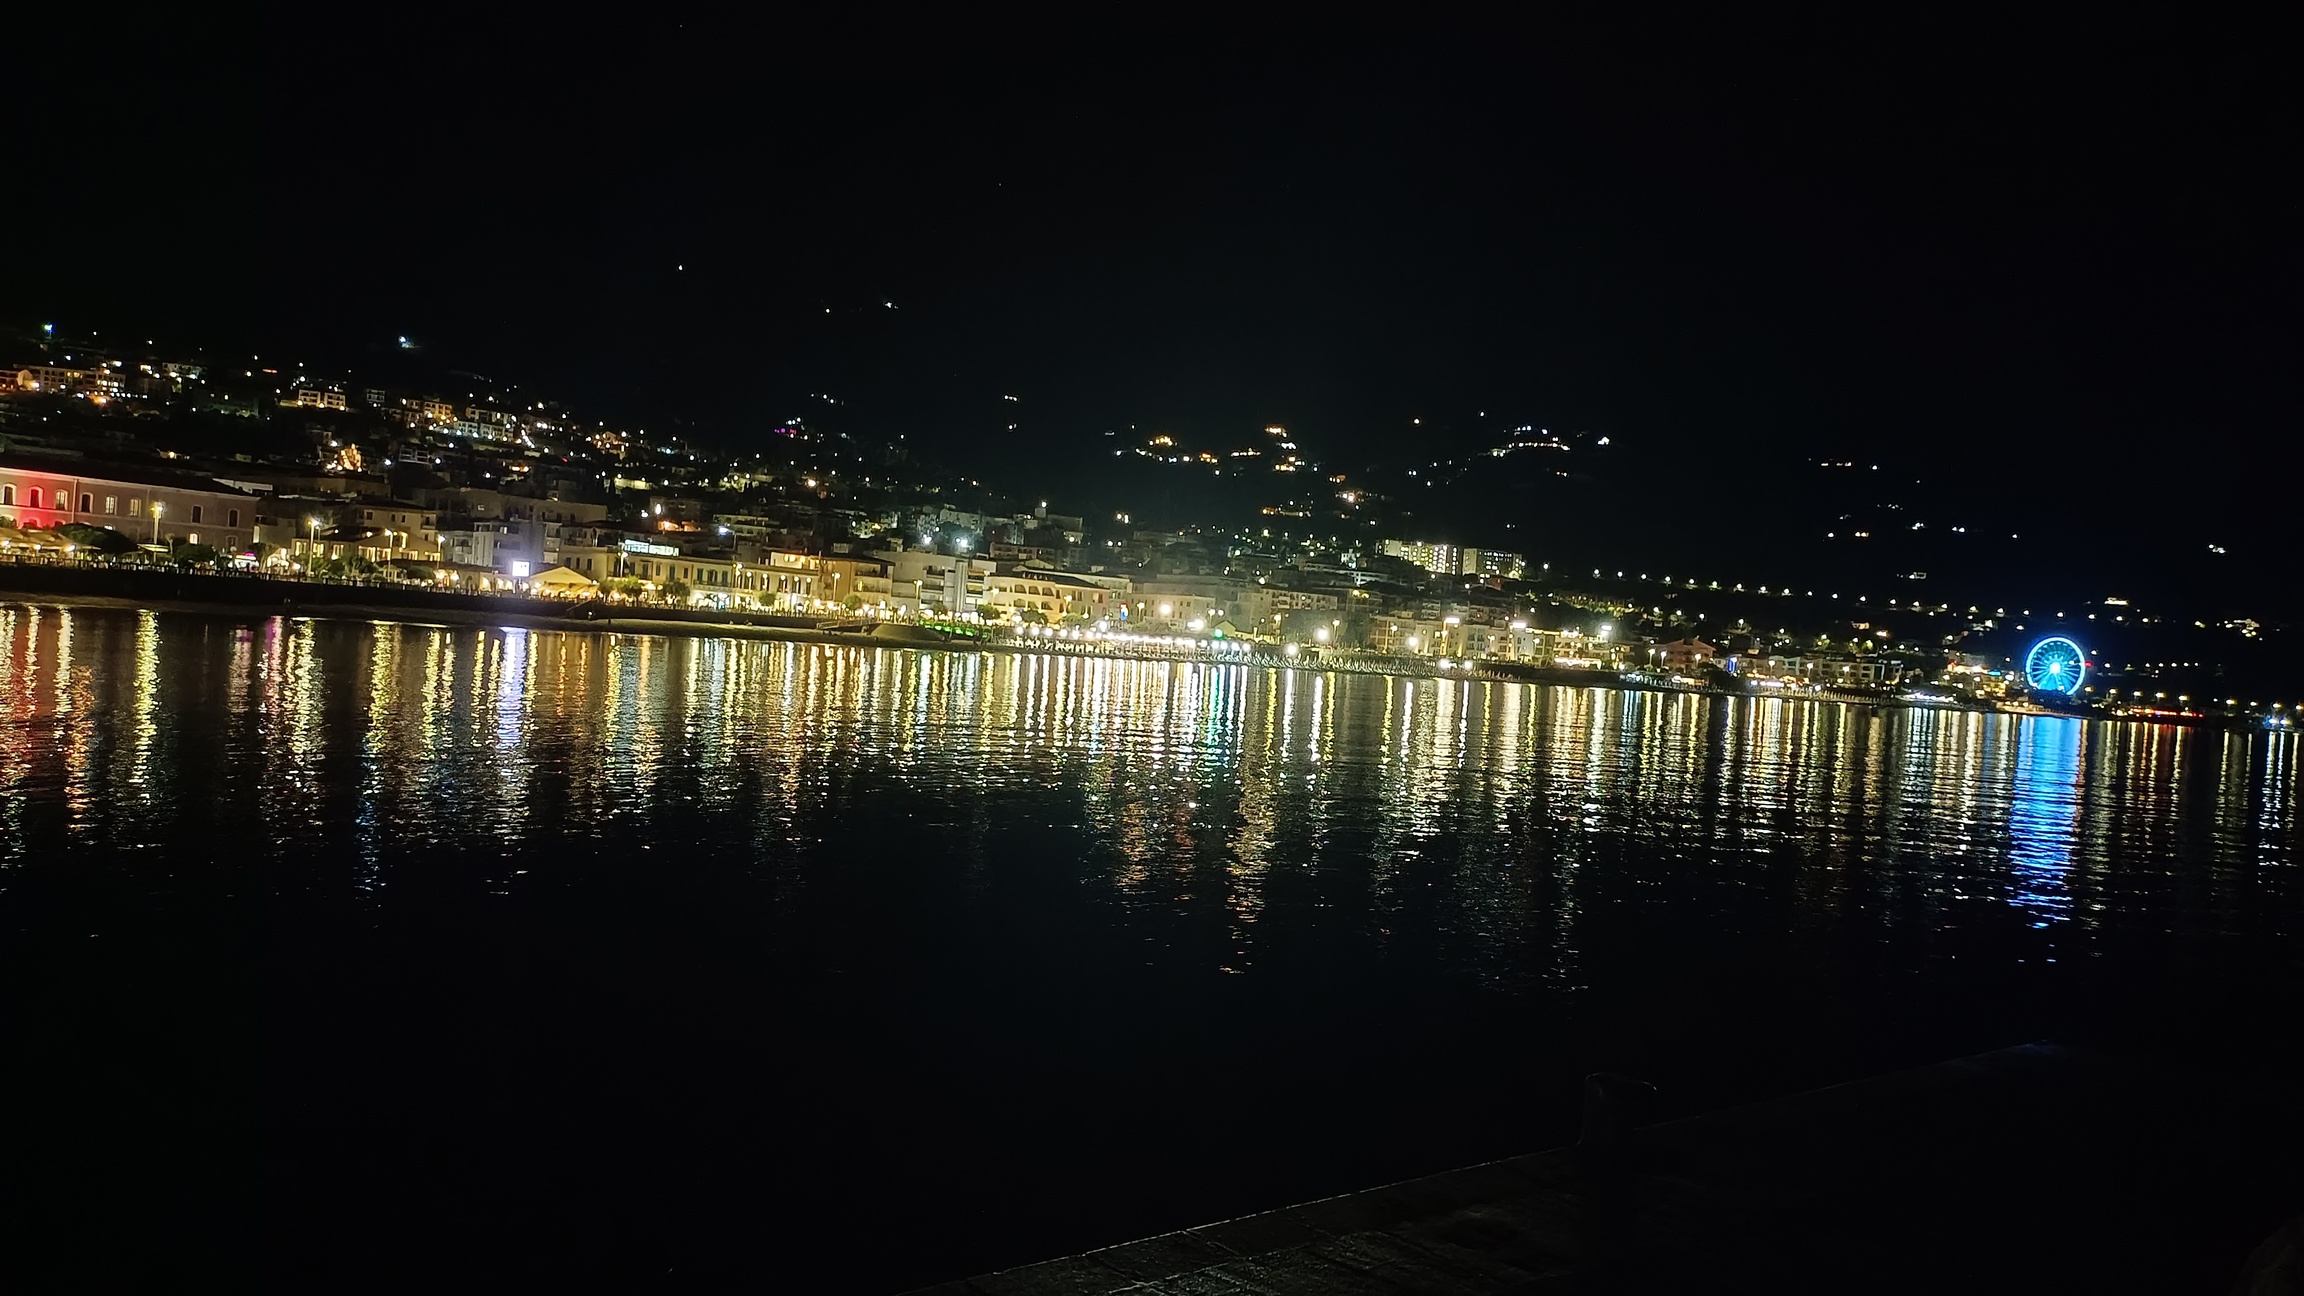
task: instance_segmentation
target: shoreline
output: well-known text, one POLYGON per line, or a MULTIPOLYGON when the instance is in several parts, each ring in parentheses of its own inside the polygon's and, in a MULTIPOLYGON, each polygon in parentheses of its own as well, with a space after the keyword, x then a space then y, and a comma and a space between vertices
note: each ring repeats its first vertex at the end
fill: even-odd
MULTIPOLYGON (((1629 682, 1607 672, 1544 671, 1542 678, 1480 669, 1441 672, 1436 666, 1389 658, 1368 665, 1318 657, 1295 659, 1268 650, 1220 656, 1188 652, 1159 652, 1130 647, 1088 652, 1060 640, 954 636, 941 640, 895 640, 851 631, 819 629, 806 617, 783 617, 784 625, 720 619, 702 611, 682 615, 671 609, 634 609, 635 615, 571 616, 545 600, 506 599, 507 607, 469 606, 483 596, 458 596, 467 606, 412 606, 391 602, 232 599, 154 598, 53 590, 31 591, 0 585, 0 604, 253 618, 331 619, 472 628, 515 626, 524 629, 702 638, 720 637, 904 650, 998 653, 1104 660, 1152 661, 1411 678, 1607 688, 1625 691, 1735 696, 1706 690, 1670 689, 1629 682)), ((1858 702, 1862 700, 1820 697, 1806 700, 1858 702)), ((350 592, 367 592, 360 587, 330 586, 350 592)))
MULTIPOLYGON (((1193 653, 1165 653, 1126 648, 1088 652, 1058 641, 954 636, 943 641, 896 641, 848 631, 823 630, 807 624, 772 625, 655 615, 575 617, 523 608, 416 608, 385 603, 217 601, 194 599, 138 599, 111 595, 0 590, 0 604, 255 619, 273 618, 379 622, 447 628, 498 628, 667 637, 744 639, 874 649, 991 653, 1099 660, 1163 662, 1405 678, 1733 698, 1753 695, 1714 690, 1666 688, 1624 680, 1610 673, 1551 670, 1529 675, 1478 669, 1444 671, 1390 658, 1377 665, 1346 664, 1329 658, 1295 659, 1264 651, 1218 657, 1193 653)), ((1872 707, 1876 700, 1835 695, 1799 695, 1787 700, 1872 707)))
MULTIPOLYGON (((465 628, 502 628, 787 642, 903 650, 1030 654, 1098 660, 1155 661, 1422 679, 1437 679, 1726 698, 1763 698, 1854 706, 1876 711, 1941 710, 1987 715, 2065 715, 2055 711, 1979 706, 1922 706, 1900 700, 1833 693, 1752 693, 1706 688, 1674 688, 1626 679, 1613 672, 1512 665, 1442 671, 1433 663, 1393 658, 1349 662, 1323 656, 1294 658, 1263 650, 1225 655, 1115 647, 1093 652, 1059 639, 951 636, 942 640, 896 640, 853 631, 820 629, 817 616, 633 608, 634 615, 597 615, 604 605, 505 595, 481 595, 270 579, 44 565, 0 564, 0 604, 255 618, 270 617, 353 620, 465 628), (128 587, 138 584, 166 586, 175 597, 70 588, 89 584, 128 587)), ((2072 719, 2224 728, 2212 717, 2184 720, 2072 714, 2072 719)))

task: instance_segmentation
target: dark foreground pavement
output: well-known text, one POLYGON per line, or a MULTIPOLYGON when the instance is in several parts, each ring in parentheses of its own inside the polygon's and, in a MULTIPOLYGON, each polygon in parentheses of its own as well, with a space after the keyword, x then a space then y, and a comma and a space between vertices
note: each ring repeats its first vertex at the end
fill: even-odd
POLYGON ((2253 1249, 2304 1206, 2298 1115, 2303 1089, 2269 1077, 2150 1067, 2038 1043, 1637 1131, 1610 1149, 1562 1149, 1500 1161, 930 1288, 920 1296, 1022 1296, 1027 1293, 1550 1293, 1733 1290, 1885 1292, 2066 1291, 2231 1292, 2253 1249))

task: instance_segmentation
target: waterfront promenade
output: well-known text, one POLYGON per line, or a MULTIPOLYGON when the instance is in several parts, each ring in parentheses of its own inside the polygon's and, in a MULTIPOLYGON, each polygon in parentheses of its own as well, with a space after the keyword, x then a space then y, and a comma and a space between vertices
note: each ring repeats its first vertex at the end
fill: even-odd
MULTIPOLYGON (((1275 644, 1167 635, 1063 633, 1048 627, 958 626, 900 639, 872 636, 869 623, 822 615, 674 606, 669 604, 541 597, 521 593, 456 591, 388 580, 346 580, 195 571, 51 560, 0 562, 0 599, 53 599, 95 606, 183 611, 238 612, 642 633, 774 638, 863 646, 1038 652, 1077 656, 1308 668, 1361 674, 1431 676, 1447 673, 1433 659, 1341 652, 1294 652, 1275 644)), ((1549 681, 1615 686, 1621 683, 1613 673, 1586 670, 1549 681)), ((1479 677, 1482 670, 1469 662, 1453 668, 1457 677, 1479 677)), ((892 621, 894 625, 936 626, 934 622, 892 621)))
MULTIPOLYGON (((229 612, 633 633, 780 639, 854 646, 1040 653, 1082 657, 1246 665, 1367 675, 1470 679, 1726 696, 1726 691, 1632 672, 1508 662, 1389 655, 1339 648, 1193 636, 995 624, 957 624, 918 619, 858 620, 852 616, 683 606, 657 602, 546 597, 517 592, 445 589, 389 579, 339 579, 226 571, 200 571, 60 559, 0 559, 0 598, 53 599, 90 606, 196 612, 229 612), (920 627, 928 632, 897 638, 871 635, 874 625, 920 627)), ((1840 693, 1809 693, 1810 699, 1870 706, 1878 698, 1840 693)))

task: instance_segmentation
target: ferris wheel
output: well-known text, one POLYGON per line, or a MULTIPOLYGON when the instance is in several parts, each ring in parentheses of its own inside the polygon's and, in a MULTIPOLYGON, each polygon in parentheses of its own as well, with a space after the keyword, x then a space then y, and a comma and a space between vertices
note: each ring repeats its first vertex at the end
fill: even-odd
POLYGON ((2051 636, 2036 642, 2027 654, 2024 673, 2027 685, 2035 691, 2060 693, 2069 696, 2077 694, 2085 676, 2087 664, 2084 653, 2076 642, 2064 636, 2051 636))

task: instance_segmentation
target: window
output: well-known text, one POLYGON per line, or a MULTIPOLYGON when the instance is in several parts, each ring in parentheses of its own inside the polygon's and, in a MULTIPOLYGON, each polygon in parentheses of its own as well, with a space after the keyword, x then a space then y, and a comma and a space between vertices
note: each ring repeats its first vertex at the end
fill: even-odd
POLYGON ((240 524, 240 512, 236 509, 228 510, 228 525, 236 527, 240 524))
POLYGON ((187 538, 187 544, 196 545, 200 543, 198 532, 189 532, 187 538))
POLYGON ((28 501, 28 507, 32 509, 41 509, 43 496, 40 488, 34 487, 29 490, 28 501))
POLYGON ((140 516, 142 500, 135 498, 131 498, 128 503, 128 516, 132 518, 140 516))
POLYGON ((191 509, 191 514, 190 521, 193 523, 200 523, 203 519, 203 506, 197 505, 193 505, 191 509))
POLYGON ((83 492, 79 499, 79 512, 84 513, 93 512, 91 495, 83 492))
POLYGON ((0 486, 0 506, 13 506, 15 502, 15 487, 12 485, 0 486))
POLYGON ((227 534, 224 538, 223 544, 226 551, 237 551, 238 547, 238 543, 237 536, 233 534, 227 534))
POLYGON ((118 514, 118 497, 107 495, 105 499, 105 505, 104 512, 108 515, 118 514))

